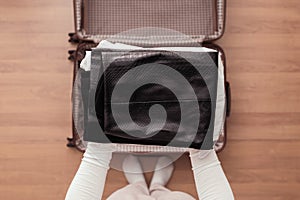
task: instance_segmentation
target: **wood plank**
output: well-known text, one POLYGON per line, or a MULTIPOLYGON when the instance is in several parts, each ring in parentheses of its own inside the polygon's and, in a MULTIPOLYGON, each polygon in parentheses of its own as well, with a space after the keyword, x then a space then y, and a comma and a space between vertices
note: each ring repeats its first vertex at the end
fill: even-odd
POLYGON ((300 140, 300 133, 299 135, 300 125, 299 123, 300 119, 300 113, 233 113, 228 120, 228 124, 227 128, 229 133, 228 136, 229 140, 243 140, 247 141, 251 140, 268 141, 273 141, 296 140, 300 140))
MULTIPOLYGON (((227 18, 225 34, 217 43, 224 48, 227 59, 227 76, 232 86, 232 114, 228 121, 228 143, 224 151, 219 156, 237 199, 246 200, 268 199, 277 200, 293 200, 299 198, 300 178, 300 160, 299 156, 300 136, 300 108, 299 104, 300 96, 300 41, 299 37, 300 29, 300 0, 274 0, 270 1, 258 0, 229 0, 227 4, 227 18)), ((46 1, 34 0, 8 1, 0 0, 0 24, 1 28, 0 55, 0 199, 23 200, 41 199, 46 200, 63 199, 70 183, 79 165, 82 154, 66 147, 66 138, 71 132, 71 103, 72 63, 66 60, 68 50, 76 47, 68 42, 67 33, 74 30, 72 1, 62 1, 58 0, 46 1)), ((175 163, 176 168, 171 181, 168 185, 170 189, 188 192, 196 198, 196 192, 188 155, 184 155, 175 163)), ((111 193, 127 184, 122 172, 111 169, 109 173, 103 198, 107 198, 111 193)), ((146 177, 149 182, 152 174, 147 172, 146 177)))

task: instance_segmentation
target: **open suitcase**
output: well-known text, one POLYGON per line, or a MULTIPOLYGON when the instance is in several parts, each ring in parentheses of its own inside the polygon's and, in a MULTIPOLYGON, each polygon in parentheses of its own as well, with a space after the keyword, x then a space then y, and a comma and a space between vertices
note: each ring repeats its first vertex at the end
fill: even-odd
MULTIPOLYGON (((76 51, 73 53, 74 59, 74 74, 73 82, 79 68, 79 64, 84 57, 86 51, 96 46, 102 40, 126 30, 142 27, 155 27, 173 29, 188 35, 206 47, 218 50, 221 54, 225 70, 226 66, 225 55, 222 48, 211 42, 220 38, 224 32, 225 18, 225 0, 178 0, 174 1, 166 0, 138 0, 140 1, 132 0, 123 1, 117 0, 74 0, 75 28, 75 33, 70 35, 72 41, 79 41, 76 51)), ((85 145, 79 135, 83 135, 74 127, 74 119, 72 119, 73 124, 72 129, 72 138, 68 138, 68 147, 76 147, 80 150, 84 150, 85 145)), ((218 141, 215 146, 216 151, 220 151, 225 147, 226 139, 226 120, 218 141)), ((226 80, 226 70, 225 73, 225 82, 227 109, 226 115, 229 116, 230 110, 230 88, 229 84, 226 80)), ((76 88, 72 91, 76 93, 76 88)), ((74 101, 73 104, 79 104, 74 101)))

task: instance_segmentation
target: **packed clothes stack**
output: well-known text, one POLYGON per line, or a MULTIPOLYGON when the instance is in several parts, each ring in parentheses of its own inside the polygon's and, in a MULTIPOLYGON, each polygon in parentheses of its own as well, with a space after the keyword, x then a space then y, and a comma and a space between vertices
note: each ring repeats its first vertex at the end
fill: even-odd
POLYGON ((162 146, 164 151, 184 151, 188 148, 205 149, 212 147, 219 151, 224 148, 226 141, 226 115, 228 118, 230 111, 230 89, 229 84, 226 80, 226 70, 225 55, 222 48, 211 42, 221 37, 224 31, 225 17, 225 0, 150 0, 74 0, 75 33, 70 33, 70 42, 78 43, 76 51, 69 51, 70 57, 74 62, 73 95, 73 131, 72 138, 68 138, 68 146, 85 150, 85 141, 119 143, 119 151, 162 151, 162 146), (185 93, 190 88, 176 85, 175 81, 166 80, 165 75, 169 73, 167 69, 160 74, 151 68, 146 68, 126 80, 135 80, 131 83, 127 81, 123 82, 123 89, 129 90, 138 80, 149 81, 153 84, 146 84, 134 92, 128 100, 120 94, 115 97, 121 101, 113 101, 113 90, 127 72, 140 65, 146 66, 153 62, 159 65, 166 65, 185 76, 186 81, 191 84, 196 97, 195 104, 191 103, 191 96, 185 93), (153 121, 150 115, 151 108, 158 103, 163 106, 167 115, 152 113, 153 121), (195 71, 193 62, 200 64, 199 69, 205 69, 200 74, 195 71), (127 106, 130 111, 128 120, 123 111, 127 106), (193 121, 195 113, 200 113, 198 122, 193 121), (112 106, 121 112, 113 115, 112 106), (182 118, 187 122, 182 127, 179 122, 182 118), (104 130, 103 134, 94 134, 98 129, 104 130), (162 76, 161 80, 155 80, 147 77, 156 77, 162 76), (191 128, 196 125, 196 130, 193 136, 191 128), (124 129, 130 130, 133 135, 126 134, 124 129), (170 90, 164 88, 162 84, 168 84, 170 90), (154 76, 147 75, 147 74, 158 73, 154 76), (130 104, 123 104, 126 99, 130 104), (213 143, 203 141, 207 139, 213 143), (154 85, 155 81, 160 83, 154 85))

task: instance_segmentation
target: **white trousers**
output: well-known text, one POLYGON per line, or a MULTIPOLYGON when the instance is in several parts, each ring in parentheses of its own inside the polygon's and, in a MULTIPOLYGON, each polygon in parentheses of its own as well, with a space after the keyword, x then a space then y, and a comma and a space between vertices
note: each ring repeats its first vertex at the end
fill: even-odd
MULTIPOLYGON (((93 143, 89 142, 88 145, 79 168, 67 192, 65 200, 97 200, 102 199, 102 196, 109 164, 112 157, 112 153, 116 149, 114 144, 103 144, 93 143)), ((192 150, 190 153, 191 162, 199 200, 233 200, 234 198, 233 194, 228 181, 224 173, 214 150, 204 151, 192 150)), ((108 199, 111 200, 145 200, 189 200, 193 199, 191 196, 182 192, 173 192, 161 186, 157 186, 149 190, 140 184, 131 184, 113 193, 108 199)))

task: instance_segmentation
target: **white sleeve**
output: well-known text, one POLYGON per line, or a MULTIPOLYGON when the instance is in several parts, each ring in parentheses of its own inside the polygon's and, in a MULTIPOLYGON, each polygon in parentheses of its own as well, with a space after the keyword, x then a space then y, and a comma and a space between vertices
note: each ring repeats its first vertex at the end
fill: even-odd
POLYGON ((68 190, 66 195, 65 200, 76 200, 80 199, 93 200, 97 200, 102 199, 103 192, 105 184, 108 168, 109 170, 109 164, 112 157, 112 153, 116 150, 116 144, 107 144, 95 143, 89 142, 87 146, 86 152, 84 154, 82 161, 78 170, 68 190))
POLYGON ((204 200, 234 200, 234 196, 229 183, 223 171, 222 167, 214 150, 191 150, 190 155, 192 167, 193 172, 197 191, 199 199, 204 200))

